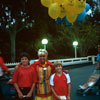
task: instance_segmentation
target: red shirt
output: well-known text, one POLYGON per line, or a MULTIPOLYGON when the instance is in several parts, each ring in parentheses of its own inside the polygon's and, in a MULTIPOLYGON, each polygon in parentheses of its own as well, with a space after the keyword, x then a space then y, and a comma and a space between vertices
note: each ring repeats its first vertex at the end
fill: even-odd
POLYGON ((7 72, 9 71, 7 66, 5 65, 3 60, 1 56, 0 58, 0 68, 1 66, 3 70, 7 72))
MULTIPOLYGON (((50 85, 53 86, 55 91, 58 96, 66 96, 67 98, 68 92, 68 87, 67 87, 70 82, 70 79, 69 74, 67 74, 63 72, 61 76, 58 76, 56 73, 51 76, 50 79, 50 85)), ((55 96, 54 96, 53 100, 57 100, 55 96)))
MULTIPOLYGON (((40 60, 36 61, 31 65, 35 68, 35 71, 37 71, 36 68, 37 70, 37 66, 38 64, 41 68, 42 67, 42 63, 41 65, 40 60)), ((46 68, 47 67, 50 65, 51 69, 51 73, 54 73, 55 71, 55 70, 52 63, 47 60, 46 68)))
POLYGON ((13 83, 17 83, 19 87, 31 87, 33 83, 36 83, 37 81, 36 74, 33 67, 30 65, 30 66, 26 68, 22 67, 22 66, 20 63, 18 66, 18 70, 15 71, 13 75, 12 81, 13 83))

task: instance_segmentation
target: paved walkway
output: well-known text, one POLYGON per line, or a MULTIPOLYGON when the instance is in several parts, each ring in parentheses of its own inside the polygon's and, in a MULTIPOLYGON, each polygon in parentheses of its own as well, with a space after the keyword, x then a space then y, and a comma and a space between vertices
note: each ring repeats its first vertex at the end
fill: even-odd
MULTIPOLYGON (((77 95, 76 91, 77 91, 79 85, 81 85, 87 82, 88 79, 91 74, 92 74, 96 67, 96 65, 88 65, 86 66, 77 68, 69 69, 69 73, 71 78, 71 100, 100 100, 100 97, 96 95, 90 95, 83 97, 85 96, 81 96, 77 95)), ((64 69, 67 69, 67 67, 65 68, 64 66, 64 69)))

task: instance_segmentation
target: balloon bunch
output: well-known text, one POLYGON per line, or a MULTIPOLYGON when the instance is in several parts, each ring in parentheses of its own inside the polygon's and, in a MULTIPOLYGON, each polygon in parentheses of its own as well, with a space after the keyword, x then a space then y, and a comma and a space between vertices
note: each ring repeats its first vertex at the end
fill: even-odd
POLYGON ((86 4, 86 0, 41 0, 41 4, 46 7, 48 8, 48 12, 49 16, 53 19, 55 19, 58 24, 62 23, 64 20, 65 22, 68 26, 70 26, 76 21, 80 22, 84 20, 86 16, 86 12, 90 9, 90 6, 87 2, 86 4))

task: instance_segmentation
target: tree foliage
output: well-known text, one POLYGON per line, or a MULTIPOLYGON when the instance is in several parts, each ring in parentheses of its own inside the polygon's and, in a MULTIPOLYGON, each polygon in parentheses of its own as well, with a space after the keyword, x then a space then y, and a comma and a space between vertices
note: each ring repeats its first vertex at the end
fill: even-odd
POLYGON ((32 18, 31 21, 29 17, 31 17, 27 15, 29 14, 27 14, 25 9, 27 1, 25 0, 19 0, 21 1, 13 0, 1 0, 0 3, 0 13, 1 11, 0 18, 0 27, 5 30, 6 30, 10 37, 11 43, 11 60, 14 61, 15 61, 15 56, 16 50, 15 52, 16 48, 15 49, 16 45, 15 43, 16 41, 16 34, 22 30, 26 27, 30 27, 28 26, 32 27, 32 24, 34 21, 32 18))
MULTIPOLYGON (((47 45, 47 49, 49 53, 49 57, 52 58, 56 58, 62 56, 73 56, 74 52, 74 49, 72 45, 72 42, 75 40, 79 41, 78 52, 81 56, 86 56, 90 49, 95 47, 98 41, 98 36, 100 36, 99 30, 100 24, 100 9, 97 8, 98 4, 95 2, 91 0, 87 0, 87 1, 90 5, 92 10, 92 14, 83 22, 79 24, 77 23, 73 23, 75 24, 71 27, 68 27, 63 23, 59 25, 60 24, 56 24, 56 22, 48 16, 48 9, 42 6, 40 2, 40 0, 0 0, 0 27, 4 32, 4 34, 3 35, 1 31, 0 33, 0 37, 2 34, 3 40, 5 40, 5 32, 6 34, 8 33, 10 37, 9 39, 8 35, 6 35, 8 41, 5 41, 7 43, 3 43, 4 47, 6 48, 7 46, 8 50, 9 50, 8 45, 10 46, 10 41, 8 40, 12 39, 13 43, 15 42, 16 44, 14 48, 14 46, 13 45, 11 49, 12 55, 15 56, 16 53, 18 57, 20 53, 24 51, 28 52, 32 56, 36 56, 32 58, 38 57, 37 56, 37 51, 39 48, 43 48, 42 44, 41 43, 42 38, 47 38, 49 41, 47 45), (14 51, 14 49, 16 46, 16 48, 14 51)), ((9 53, 6 49, 5 52, 6 50, 5 54, 10 54, 10 50, 9 53)), ((13 57, 11 58, 14 59, 13 57)))
POLYGON ((66 49, 66 45, 69 45, 67 46, 71 48, 69 49, 73 48, 72 45, 73 41, 78 41, 79 45, 78 46, 78 51, 81 57, 82 56, 87 56, 88 51, 91 49, 96 47, 98 43, 99 39, 99 38, 98 34, 100 30, 100 26, 98 26, 94 24, 90 23, 92 22, 85 21, 79 24, 76 23, 76 24, 69 28, 70 27, 66 27, 63 23, 60 27, 61 27, 59 31, 59 34, 61 35, 58 36, 59 40, 57 40, 61 43, 62 41, 62 45, 65 46, 66 49))

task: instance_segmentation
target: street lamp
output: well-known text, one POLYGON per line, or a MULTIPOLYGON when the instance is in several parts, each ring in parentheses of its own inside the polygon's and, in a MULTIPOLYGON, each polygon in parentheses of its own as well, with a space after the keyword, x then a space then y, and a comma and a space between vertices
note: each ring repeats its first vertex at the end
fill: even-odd
POLYGON ((79 42, 75 41, 74 40, 73 45, 75 49, 75 58, 77 58, 77 49, 78 43, 79 42))
POLYGON ((44 45, 44 49, 46 49, 46 45, 48 42, 48 40, 46 39, 42 39, 42 44, 44 45))

